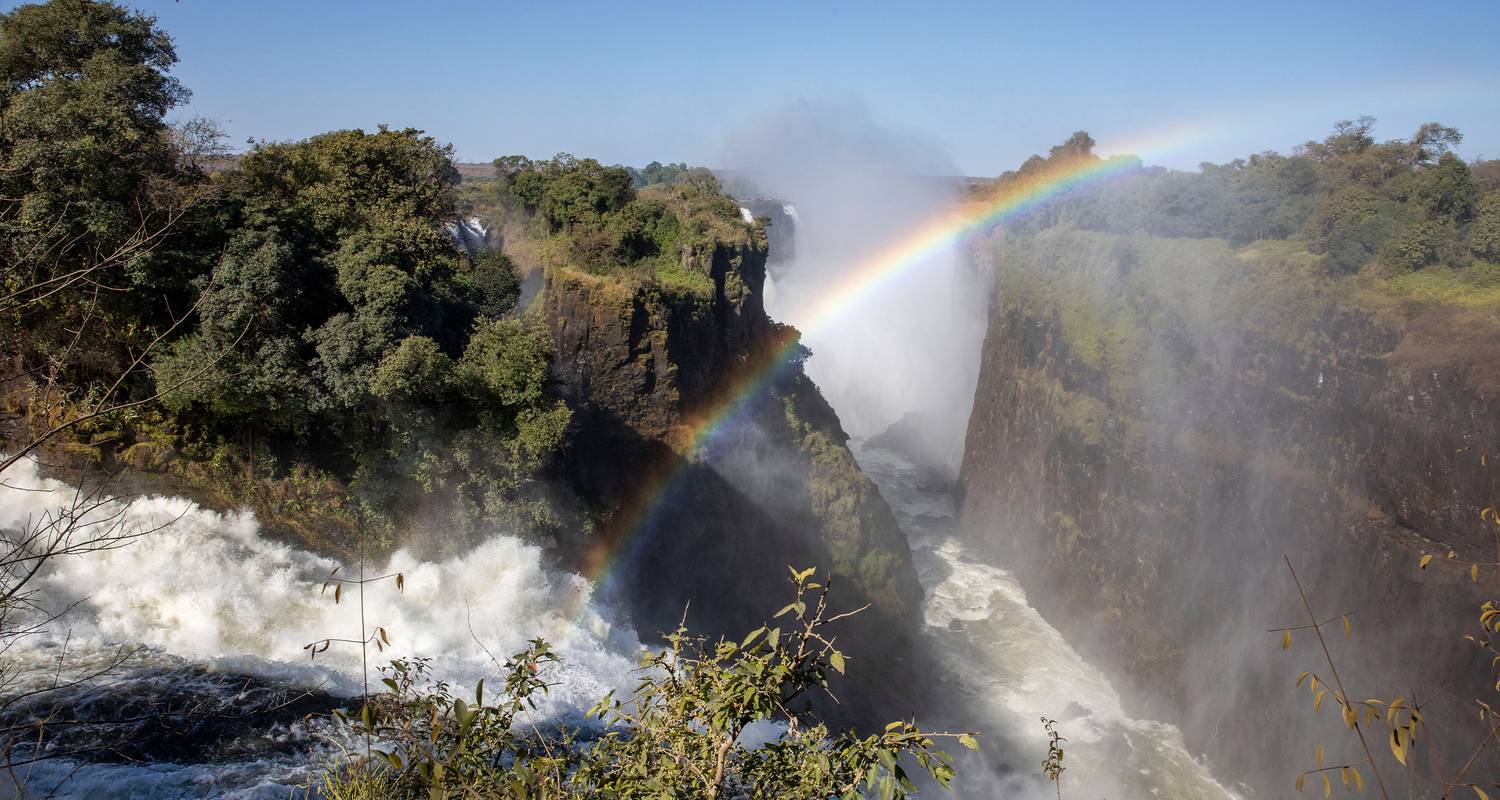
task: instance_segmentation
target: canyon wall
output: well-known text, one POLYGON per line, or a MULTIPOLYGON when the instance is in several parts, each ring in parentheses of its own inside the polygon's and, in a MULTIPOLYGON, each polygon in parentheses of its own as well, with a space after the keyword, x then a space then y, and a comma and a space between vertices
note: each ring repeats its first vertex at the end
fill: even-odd
POLYGON ((1500 380, 1494 372, 1500 332, 1492 311, 1455 302, 1417 303, 1388 295, 1376 279, 1329 279, 1316 258, 1283 241, 1235 251, 1217 240, 1174 240, 1055 229, 991 244, 999 280, 961 472, 964 529, 1019 577, 1033 603, 1115 679, 1143 713, 1183 725, 1191 747, 1209 756, 1216 770, 1269 796, 1288 796, 1297 773, 1313 767, 1315 745, 1327 745, 1331 759, 1353 756, 1358 744, 1338 723, 1331 699, 1316 717, 1306 688, 1293 688, 1300 670, 1327 671, 1310 632, 1298 630, 1288 653, 1269 629, 1307 624, 1283 556, 1290 558, 1320 618, 1351 614, 1352 638, 1335 622, 1330 645, 1352 696, 1393 698, 1414 691, 1456 752, 1477 743, 1467 700, 1487 694, 1487 660, 1460 635, 1471 631, 1484 590, 1445 555, 1493 562, 1495 529, 1480 520, 1480 510, 1496 501, 1486 449, 1500 442, 1500 380), (1429 552, 1437 557, 1426 571, 1417 564, 1429 552))
MULTIPOLYGON (((898 675, 920 616, 921 596, 908 546, 887 504, 854 461, 836 415, 802 371, 797 349, 787 347, 795 332, 768 319, 762 303, 767 249, 762 241, 683 255, 682 271, 708 276, 712 286, 685 288, 625 275, 599 276, 566 269, 548 269, 540 307, 554 340, 554 374, 575 416, 564 458, 571 482, 592 505, 608 511, 580 545, 580 553, 605 552, 614 592, 630 606, 643 630, 674 627, 685 611, 694 628, 741 632, 757 625, 784 602, 788 566, 817 566, 831 581, 835 610, 872 606, 850 622, 845 635, 857 678, 877 683, 898 675)), ((865 682, 855 692, 894 694, 865 682)))

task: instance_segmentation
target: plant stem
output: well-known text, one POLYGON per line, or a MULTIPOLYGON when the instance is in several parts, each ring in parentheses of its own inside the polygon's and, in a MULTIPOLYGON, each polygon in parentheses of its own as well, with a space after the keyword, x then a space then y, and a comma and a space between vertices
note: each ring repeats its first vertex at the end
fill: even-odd
MULTIPOLYGON (((365 547, 366 529, 362 520, 358 522, 359 534, 358 556, 359 582, 358 586, 360 623, 362 678, 363 682, 362 699, 364 707, 368 709, 369 701, 368 670, 368 633, 366 629, 365 594, 365 547)), ((366 762, 371 761, 372 749, 370 726, 365 725, 365 736, 366 762)))
MULTIPOLYGON (((1340 696, 1345 704, 1350 703, 1350 695, 1345 691, 1338 672, 1302 585, 1288 556, 1284 555, 1284 559, 1298 591, 1301 601, 1309 619, 1313 624, 1313 628, 1321 647, 1340 696)), ((1356 718, 1353 727, 1364 751, 1382 797, 1388 800, 1390 797, 1362 730, 1356 718)))

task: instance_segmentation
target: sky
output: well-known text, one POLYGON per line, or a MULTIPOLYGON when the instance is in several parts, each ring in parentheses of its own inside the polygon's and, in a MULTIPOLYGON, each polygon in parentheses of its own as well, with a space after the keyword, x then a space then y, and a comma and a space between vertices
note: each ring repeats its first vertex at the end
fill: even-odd
POLYGON ((996 175, 1083 128, 1094 136, 1102 153, 1135 152, 1151 163, 1186 169, 1323 137, 1336 120, 1372 114, 1380 138, 1404 137, 1428 120, 1455 126, 1465 134, 1462 155, 1500 157, 1500 2, 1481 0, 1417 7, 1397 2, 1125 2, 827 3, 805 2, 409 2, 316 0, 144 0, 130 4, 155 16, 176 41, 181 62, 174 72, 194 94, 190 106, 174 113, 218 119, 238 148, 249 138, 294 139, 337 128, 417 127, 454 146, 460 161, 487 161, 505 153, 544 157, 561 151, 636 166, 658 159, 727 168, 725 141, 753 130, 757 120, 795 103, 849 109, 937 153, 967 175, 996 175))

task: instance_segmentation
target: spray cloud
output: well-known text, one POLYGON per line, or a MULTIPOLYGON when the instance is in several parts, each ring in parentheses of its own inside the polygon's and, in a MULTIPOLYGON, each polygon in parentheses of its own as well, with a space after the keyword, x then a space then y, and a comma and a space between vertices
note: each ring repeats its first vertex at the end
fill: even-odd
MULTIPOLYGON (((793 261, 776 265, 768 282, 767 307, 773 317, 798 326, 839 281, 901 239, 914 226, 959 202, 963 185, 936 145, 886 130, 860 104, 799 102, 773 110, 728 140, 722 162, 742 174, 762 193, 791 205, 796 219, 796 249, 793 261)), ((875 436, 911 413, 935 463, 956 468, 975 383, 987 295, 985 283, 956 248, 948 248, 841 312, 840 318, 803 332, 814 354, 806 370, 837 410, 849 433, 862 437, 875 436)))

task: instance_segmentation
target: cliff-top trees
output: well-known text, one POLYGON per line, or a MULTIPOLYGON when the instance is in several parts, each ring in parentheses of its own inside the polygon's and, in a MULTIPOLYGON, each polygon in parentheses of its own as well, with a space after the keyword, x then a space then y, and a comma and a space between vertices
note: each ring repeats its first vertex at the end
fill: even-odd
MULTIPOLYGON (((1300 238, 1310 252, 1325 256, 1324 265, 1334 274, 1351 274, 1372 263, 1407 271, 1439 264, 1465 268, 1472 257, 1493 258, 1486 225, 1477 223, 1485 198, 1500 191, 1498 162, 1466 163, 1451 150, 1463 139, 1458 130, 1435 123, 1423 124, 1411 137, 1378 143, 1372 135, 1375 119, 1340 120, 1326 139, 1307 142, 1290 155, 1267 152, 1222 164, 1203 164, 1197 173, 1146 168, 1086 190, 1072 190, 1038 211, 1010 223, 1015 230, 1038 230, 1065 220, 1088 230, 1193 238, 1223 238, 1238 246, 1265 239, 1300 238)), ((1042 174, 1073 159, 1089 158, 1091 139, 1081 132, 1051 150, 1047 159, 1035 156, 997 180, 998 188, 1042 174)))
POLYGON ((724 193, 717 179, 707 169, 656 163, 639 172, 561 153, 550 160, 533 160, 519 155, 495 159, 495 179, 466 188, 465 199, 473 210, 512 226, 533 242, 547 265, 573 267, 598 274, 634 271, 644 274, 679 268, 693 253, 719 243, 743 242, 748 231, 734 200, 724 193))
POLYGON ((236 170, 221 177, 227 227, 222 255, 202 283, 201 324, 155 363, 158 385, 172 386, 167 404, 208 434, 235 440, 251 431, 278 442, 278 455, 313 462, 352 476, 361 496, 382 518, 393 519, 434 492, 459 501, 458 529, 496 515, 510 502, 522 505, 528 475, 559 443, 568 417, 546 393, 547 341, 530 325, 507 319, 519 288, 509 263, 500 253, 465 254, 442 227, 456 216, 454 170, 447 149, 419 131, 340 131, 293 143, 258 143, 236 170), (474 361, 527 376, 526 390, 463 378, 474 361))

